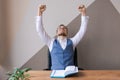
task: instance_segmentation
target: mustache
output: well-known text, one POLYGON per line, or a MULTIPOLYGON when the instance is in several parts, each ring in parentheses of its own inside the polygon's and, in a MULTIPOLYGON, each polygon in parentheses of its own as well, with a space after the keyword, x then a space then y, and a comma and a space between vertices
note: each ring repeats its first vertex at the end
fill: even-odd
POLYGON ((68 35, 64 33, 60 33, 60 34, 57 35, 59 36, 66 36, 68 35))

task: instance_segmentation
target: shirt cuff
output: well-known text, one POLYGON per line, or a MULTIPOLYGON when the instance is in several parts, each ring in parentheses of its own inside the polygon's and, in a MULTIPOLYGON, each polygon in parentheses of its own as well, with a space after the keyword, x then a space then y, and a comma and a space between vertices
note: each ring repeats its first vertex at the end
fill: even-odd
POLYGON ((35 17, 36 21, 40 21, 42 17, 43 16, 37 16, 35 17))

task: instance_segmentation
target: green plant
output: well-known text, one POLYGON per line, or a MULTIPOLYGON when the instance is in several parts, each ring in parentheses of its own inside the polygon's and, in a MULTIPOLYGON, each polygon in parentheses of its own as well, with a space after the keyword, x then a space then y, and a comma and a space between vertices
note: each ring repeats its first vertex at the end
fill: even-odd
POLYGON ((30 68, 26 68, 22 69, 16 68, 13 73, 8 72, 7 75, 9 76, 8 80, 30 80, 28 78, 31 76, 28 74, 23 74, 26 72, 32 69, 30 68))

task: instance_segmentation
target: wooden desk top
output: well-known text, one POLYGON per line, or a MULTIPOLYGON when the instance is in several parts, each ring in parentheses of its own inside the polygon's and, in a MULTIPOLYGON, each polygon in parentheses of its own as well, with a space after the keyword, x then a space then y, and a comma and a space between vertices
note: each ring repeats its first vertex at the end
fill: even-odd
POLYGON ((81 70, 83 71, 79 71, 79 73, 77 75, 65 78, 50 78, 51 71, 29 71, 28 73, 31 75, 30 80, 120 80, 120 70, 81 70))

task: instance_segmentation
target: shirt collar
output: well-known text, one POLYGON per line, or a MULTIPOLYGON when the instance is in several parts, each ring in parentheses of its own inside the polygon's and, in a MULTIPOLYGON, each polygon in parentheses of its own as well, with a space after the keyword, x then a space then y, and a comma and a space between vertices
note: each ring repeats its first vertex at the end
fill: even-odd
POLYGON ((61 42, 62 41, 63 42, 67 41, 67 37, 63 38, 65 39, 60 39, 60 37, 57 37, 57 40, 61 42))

